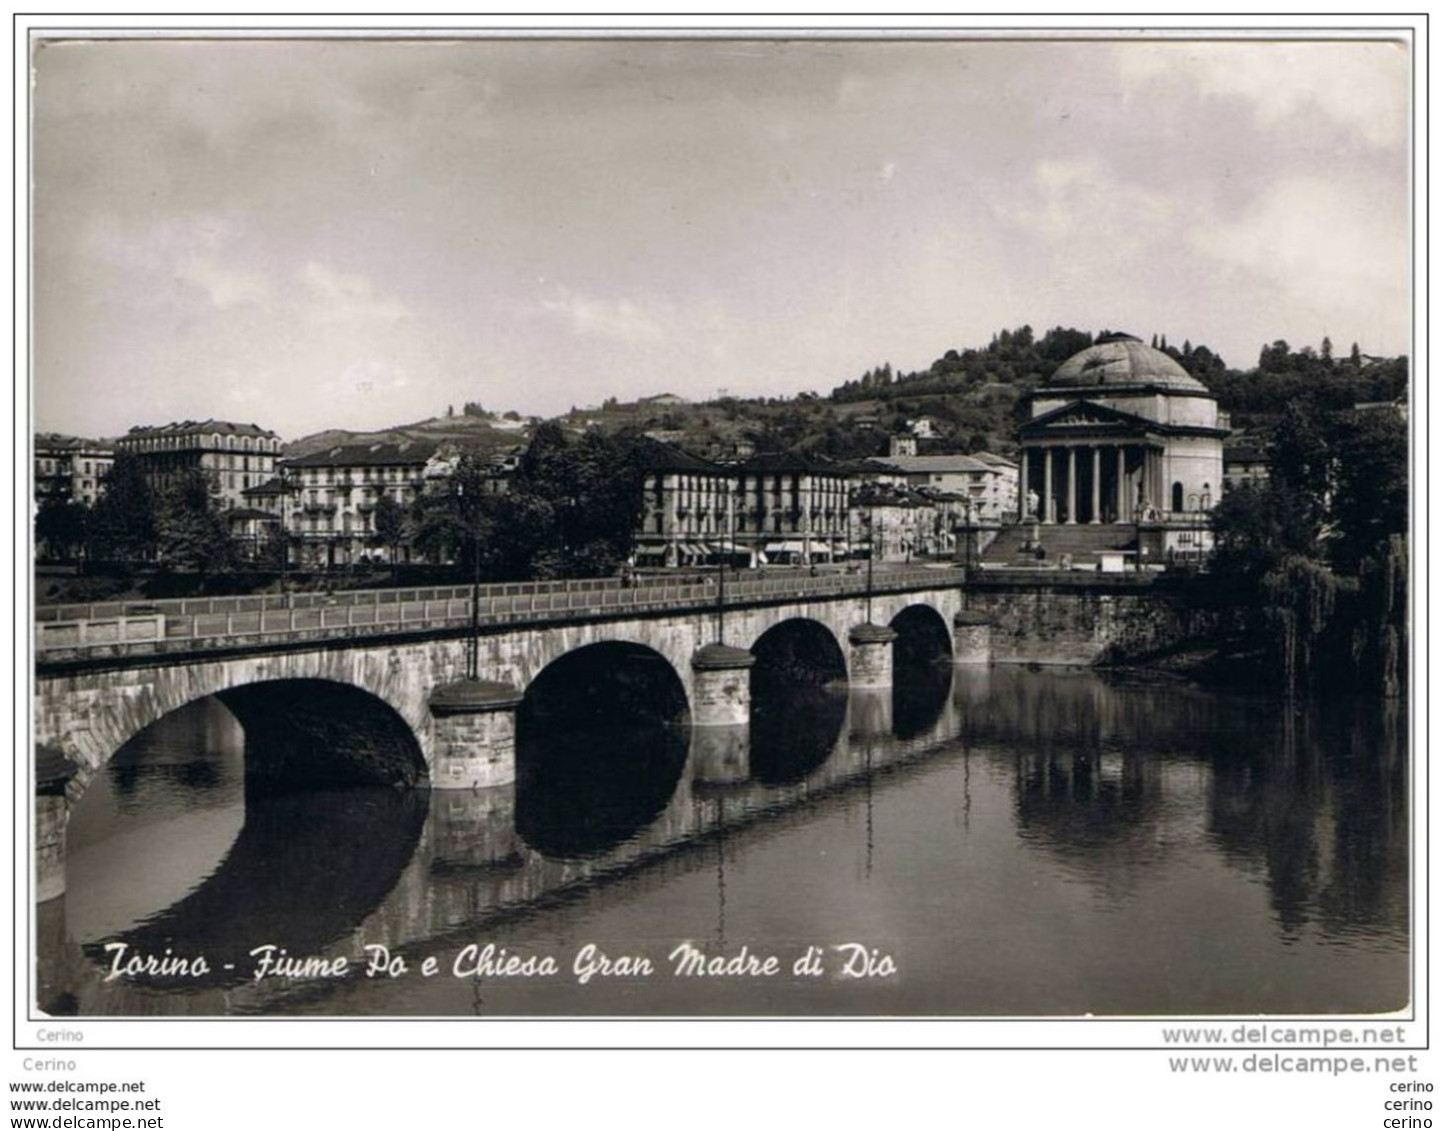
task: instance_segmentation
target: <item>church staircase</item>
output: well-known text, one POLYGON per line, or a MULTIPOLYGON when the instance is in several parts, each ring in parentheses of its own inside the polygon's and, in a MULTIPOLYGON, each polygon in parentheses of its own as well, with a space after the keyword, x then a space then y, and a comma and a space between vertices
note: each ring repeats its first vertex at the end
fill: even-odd
POLYGON ((1056 566, 1064 555, 1069 555, 1073 567, 1094 568, 1099 564, 1102 551, 1135 550, 1136 528, 1130 525, 1100 524, 1054 525, 1023 523, 1003 528, 981 556, 983 565, 994 568, 1011 567, 1035 567, 1039 564, 1056 566), (1033 549, 1026 546, 1034 530, 1046 555, 1039 562, 1033 549))

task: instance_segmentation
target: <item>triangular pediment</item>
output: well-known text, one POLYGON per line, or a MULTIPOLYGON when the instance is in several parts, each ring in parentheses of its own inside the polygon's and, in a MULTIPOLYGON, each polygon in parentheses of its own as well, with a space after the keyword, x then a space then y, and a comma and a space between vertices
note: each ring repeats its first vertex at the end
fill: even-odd
POLYGON ((1020 425, 1018 431, 1022 436, 1033 437, 1044 433, 1103 432, 1113 435, 1133 435, 1140 436, 1159 431, 1157 422, 1098 403, 1085 400, 1077 400, 1051 410, 1020 425))

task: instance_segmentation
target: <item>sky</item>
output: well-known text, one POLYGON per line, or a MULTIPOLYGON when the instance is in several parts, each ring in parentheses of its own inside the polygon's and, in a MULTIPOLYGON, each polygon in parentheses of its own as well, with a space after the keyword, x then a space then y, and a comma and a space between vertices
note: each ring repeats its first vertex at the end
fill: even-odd
POLYGON ((578 40, 138 40, 46 42, 33 52, 33 396, 35 428, 101 438, 180 418, 254 421, 292 439, 329 427, 364 429, 417 421, 476 400, 488 409, 549 416, 613 396, 777 396, 829 389, 883 362, 906 371, 1020 325, 1112 329, 1207 345, 1242 369, 1273 339, 1390 355, 1410 350, 1410 58, 1402 42, 578 40))

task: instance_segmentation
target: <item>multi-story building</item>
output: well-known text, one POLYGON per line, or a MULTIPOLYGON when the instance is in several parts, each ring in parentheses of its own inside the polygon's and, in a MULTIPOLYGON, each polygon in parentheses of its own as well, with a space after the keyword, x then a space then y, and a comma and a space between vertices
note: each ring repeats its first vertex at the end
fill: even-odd
POLYGON ((860 556, 870 555, 875 562, 910 561, 914 557, 950 551, 953 538, 934 499, 907 487, 883 483, 871 483, 857 489, 851 496, 851 527, 860 556))
POLYGON ((1270 458, 1265 438, 1246 434, 1232 434, 1223 444, 1223 483, 1226 491, 1247 487, 1264 487, 1270 479, 1270 458))
POLYGON ((256 425, 213 420, 187 421, 156 427, 136 427, 116 441, 114 452, 139 458, 153 487, 162 491, 181 471, 200 470, 213 482, 222 510, 244 506, 244 491, 265 483, 274 476, 282 444, 277 434, 256 425))
POLYGON ((88 440, 54 434, 43 434, 35 436, 35 489, 37 501, 75 502, 93 507, 103 489, 103 480, 113 464, 114 452, 109 446, 88 440))
POLYGON ((884 480, 918 489, 928 488, 970 500, 972 518, 979 522, 1008 521, 1014 513, 1017 487, 1017 466, 1010 461, 986 451, 970 455, 915 455, 893 454, 886 457, 875 457, 868 461, 884 480))
POLYGON ((643 566, 696 566, 732 556, 731 550, 741 548, 730 536, 728 521, 735 509, 735 476, 732 469, 700 458, 663 443, 653 441, 646 446, 646 469, 643 484, 643 511, 636 541, 636 564, 643 566))
POLYGON ((722 561, 741 566, 771 563, 809 564, 843 559, 851 552, 850 493, 857 477, 853 468, 794 453, 764 453, 734 464, 713 463, 659 442, 650 449, 644 484, 644 508, 637 540, 638 565, 694 566, 722 561))
POLYGON ((733 539, 748 549, 754 559, 804 564, 843 559, 851 554, 850 495, 858 477, 852 466, 830 462, 795 452, 757 454, 732 468, 736 478, 733 539))
MULTIPOLYGON (((405 441, 397 443, 355 443, 283 460, 281 502, 288 534, 299 541, 301 563, 314 568, 353 564, 372 554, 383 557, 388 553, 375 532, 374 515, 378 501, 386 496, 407 509, 453 458, 439 453, 436 443, 428 441, 405 441)), ((402 547, 402 560, 409 560, 409 549, 402 547)))

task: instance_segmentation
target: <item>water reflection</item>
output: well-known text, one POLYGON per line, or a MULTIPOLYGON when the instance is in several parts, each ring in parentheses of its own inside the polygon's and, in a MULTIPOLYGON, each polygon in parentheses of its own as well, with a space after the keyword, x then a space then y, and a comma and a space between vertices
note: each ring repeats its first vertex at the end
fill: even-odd
POLYGON ((670 801, 685 766, 689 742, 689 729, 675 726, 614 726, 525 734, 518 744, 518 775, 516 789, 516 828, 527 844, 549 858, 582 859, 601 856, 635 836, 653 822, 670 801))
POLYGON ((91 959, 108 968, 111 960, 106 943, 122 942, 131 953, 164 955, 168 947, 180 954, 207 956, 210 974, 200 977, 136 976, 130 982, 155 988, 206 987, 243 982, 250 977, 252 948, 269 943, 297 955, 315 955, 346 935, 378 908, 415 852, 430 800, 427 792, 384 789, 352 789, 257 798, 249 804, 242 832, 220 867, 191 894, 139 926, 84 947, 91 959))
POLYGON ((826 762, 835 747, 847 714, 846 687, 829 684, 822 686, 803 686, 780 692, 769 686, 753 697, 750 765, 752 779, 764 785, 775 786, 798 782, 826 762))
POLYGON ((533 726, 521 734, 515 790, 421 793, 367 788, 244 800, 232 730, 186 723, 155 745, 156 771, 117 766, 128 784, 101 799, 80 847, 114 857, 110 883, 151 894, 83 936, 72 925, 97 922, 95 886, 70 887, 62 932, 52 913, 42 935, 44 1001, 84 1013, 279 1011, 434 1013, 830 1013, 1323 1012, 1396 1008, 1405 1002, 1408 911, 1405 715, 1373 702, 1334 703, 1304 708, 1169 684, 1114 684, 1092 673, 944 667, 901 664, 895 694, 814 687, 785 696, 762 692, 750 728, 692 728, 643 720, 597 727, 533 726), (858 938, 893 950, 906 976, 851 995, 805 982, 756 988, 687 986, 545 987, 441 979, 244 987, 220 977, 181 993, 151 979, 98 985, 99 943, 114 939, 151 952, 205 950, 217 965, 268 941, 299 954, 355 954, 364 940, 419 954, 491 940, 514 949, 560 953, 599 938, 617 953, 681 938, 780 946, 790 940, 858 938), (146 886, 159 862, 193 858, 186 885, 146 886), (178 817, 209 822, 205 828, 164 823, 178 817))

